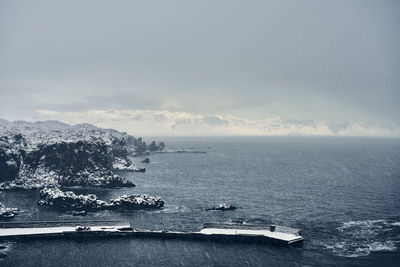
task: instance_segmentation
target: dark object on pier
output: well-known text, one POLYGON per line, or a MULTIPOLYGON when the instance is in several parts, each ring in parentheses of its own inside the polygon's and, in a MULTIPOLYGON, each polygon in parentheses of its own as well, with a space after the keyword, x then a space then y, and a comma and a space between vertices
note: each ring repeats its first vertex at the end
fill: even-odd
POLYGON ((75 229, 75 231, 79 232, 84 231, 89 231, 92 229, 88 226, 77 226, 75 229))

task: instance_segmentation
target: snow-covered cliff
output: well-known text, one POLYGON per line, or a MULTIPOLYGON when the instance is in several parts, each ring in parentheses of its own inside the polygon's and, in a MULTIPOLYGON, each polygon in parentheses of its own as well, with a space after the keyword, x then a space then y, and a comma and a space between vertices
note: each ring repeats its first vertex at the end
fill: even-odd
POLYGON ((120 176, 113 173, 114 170, 145 171, 136 167, 127 156, 146 154, 164 149, 164 143, 147 145, 141 138, 136 138, 125 133, 110 129, 102 129, 88 124, 70 125, 55 121, 44 121, 32 123, 20 121, 10 122, 0 119, 0 189, 27 189, 42 188, 49 185, 62 186, 72 186, 77 185, 103 187, 116 187, 120 186, 127 187, 135 186, 133 183, 120 176))

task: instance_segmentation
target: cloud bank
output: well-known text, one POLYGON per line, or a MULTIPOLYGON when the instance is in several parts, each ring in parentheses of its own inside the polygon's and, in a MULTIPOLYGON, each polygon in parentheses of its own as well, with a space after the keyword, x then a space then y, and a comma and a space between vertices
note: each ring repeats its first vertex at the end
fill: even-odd
MULTIPOLYGON (((365 122, 369 125, 392 123, 400 125, 400 49, 399 20, 400 0, 376 1, 359 0, 349 1, 321 1, 315 0, 293 1, 272 0, 264 1, 216 0, 190 1, 175 0, 163 1, 87 1, 21 0, 16 1, 0 1, 0 117, 10 120, 20 120, 33 115, 39 109, 63 112, 81 112, 91 110, 164 110, 197 114, 220 114, 229 124, 224 126, 209 125, 215 119, 209 119, 194 128, 209 132, 266 134, 294 132, 321 132, 320 126, 305 126, 300 123, 246 121, 245 126, 226 116, 232 115, 253 120, 277 116, 299 120, 365 122), (270 124, 283 124, 282 128, 270 124)), ((174 132, 184 132, 195 127, 179 125, 174 132)), ((360 131, 364 135, 364 124, 351 132, 360 131)), ((163 121, 170 133, 169 125, 176 123, 163 121)), ((190 115, 192 122, 197 120, 197 115, 190 115)), ((176 120, 180 121, 181 115, 175 114, 176 120)))
POLYGON ((38 118, 45 120, 58 120, 69 124, 88 123, 105 128, 112 128, 135 135, 150 136, 214 136, 237 135, 273 136, 280 135, 343 136, 367 136, 400 137, 400 125, 370 125, 360 122, 351 122, 329 123, 313 120, 289 120, 278 117, 272 117, 259 120, 251 120, 245 119, 231 115, 206 115, 181 112, 174 112, 158 110, 93 110, 78 112, 63 112, 48 110, 37 110, 38 118))

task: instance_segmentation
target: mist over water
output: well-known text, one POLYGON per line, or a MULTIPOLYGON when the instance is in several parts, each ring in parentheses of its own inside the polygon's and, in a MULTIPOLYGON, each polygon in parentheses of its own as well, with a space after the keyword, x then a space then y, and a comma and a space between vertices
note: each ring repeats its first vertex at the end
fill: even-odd
MULTIPOLYGON (((170 149, 191 149, 208 153, 168 153, 151 155, 146 173, 121 173, 137 184, 136 188, 89 190, 105 200, 127 193, 147 193, 161 196, 165 203, 163 210, 123 212, 105 211, 89 214, 82 219, 119 219, 129 220, 134 228, 198 231, 205 222, 225 222, 236 221, 273 223, 302 229, 302 234, 305 240, 303 248, 278 248, 266 245, 248 244, 233 244, 173 240, 119 239, 75 242, 62 240, 6 243, 6 256, 0 261, 0 265, 53 266, 55 261, 68 266, 98 266, 119 265, 134 266, 227 265, 231 266, 290 265, 309 265, 313 266, 332 265, 394 265, 400 261, 400 195, 400 139, 377 138, 299 137, 248 137, 184 138, 162 138, 170 149), (203 210, 221 202, 235 205, 239 209, 232 211, 207 211, 203 210)), ((20 216, 15 217, 15 221, 30 220, 60 220, 81 219, 45 208, 36 206, 37 192, 32 191, 12 192, 1 191, 0 196, 5 206, 19 206, 23 211, 20 216)), ((72 188, 77 193, 90 192, 83 188, 72 188)), ((141 158, 133 158, 140 165, 141 158)))

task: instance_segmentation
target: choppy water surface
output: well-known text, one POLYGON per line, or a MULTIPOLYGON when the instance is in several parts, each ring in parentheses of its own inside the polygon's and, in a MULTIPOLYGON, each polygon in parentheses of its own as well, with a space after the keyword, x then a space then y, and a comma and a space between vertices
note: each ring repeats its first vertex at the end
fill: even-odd
MULTIPOLYGON (((304 247, 289 249, 253 244, 231 244, 172 240, 120 239, 81 242, 60 240, 4 243, 0 248, 0 265, 44 266, 93 266, 125 265, 132 266, 217 265, 221 266, 298 265, 320 266, 325 265, 397 265, 400 261, 400 139, 304 137, 233 138, 163 138, 171 149, 189 148, 208 152, 192 154, 186 153, 151 155, 151 164, 145 165, 147 172, 124 174, 138 185, 134 188, 109 190, 75 189, 77 193, 95 192, 100 198, 107 199, 126 193, 147 193, 161 196, 167 204, 163 210, 153 211, 137 211, 122 213, 107 211, 90 214, 82 219, 127 219, 136 228, 181 230, 188 231, 199 230, 205 222, 247 221, 252 222, 269 222, 303 229, 304 247), (240 207, 234 211, 205 211, 203 209, 224 202, 240 207)), ((0 192, 0 198, 7 206, 23 208, 23 213, 14 220, 70 220, 78 218, 36 206, 38 192, 0 192)))

